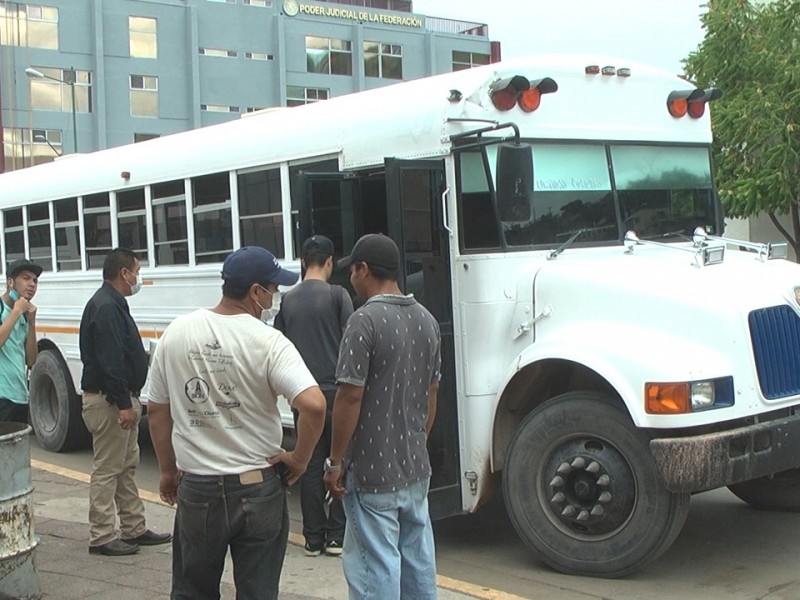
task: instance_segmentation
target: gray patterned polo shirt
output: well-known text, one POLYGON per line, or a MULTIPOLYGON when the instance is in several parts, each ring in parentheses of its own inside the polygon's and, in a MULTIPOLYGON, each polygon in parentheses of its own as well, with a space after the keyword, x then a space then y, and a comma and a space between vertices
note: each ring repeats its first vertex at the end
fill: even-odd
POLYGON ((365 388, 358 422, 349 451, 348 459, 353 463, 357 490, 368 492, 390 492, 430 476, 431 470, 426 444, 425 424, 428 413, 428 392, 431 385, 440 379, 441 362, 439 325, 429 311, 410 295, 378 295, 372 297, 350 317, 342 339, 336 373, 337 382, 365 388))

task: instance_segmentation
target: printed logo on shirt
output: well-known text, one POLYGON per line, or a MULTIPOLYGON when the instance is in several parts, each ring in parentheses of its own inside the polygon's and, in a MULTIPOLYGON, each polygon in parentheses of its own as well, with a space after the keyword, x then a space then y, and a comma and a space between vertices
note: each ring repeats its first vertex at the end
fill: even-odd
POLYGON ((216 350, 221 348, 221 346, 217 340, 214 340, 213 343, 209 344, 205 344, 205 347, 212 350, 216 350))
POLYGON ((197 404, 203 403, 208 400, 209 390, 209 386, 207 382, 201 378, 195 377, 186 382, 185 387, 185 393, 190 402, 197 404))

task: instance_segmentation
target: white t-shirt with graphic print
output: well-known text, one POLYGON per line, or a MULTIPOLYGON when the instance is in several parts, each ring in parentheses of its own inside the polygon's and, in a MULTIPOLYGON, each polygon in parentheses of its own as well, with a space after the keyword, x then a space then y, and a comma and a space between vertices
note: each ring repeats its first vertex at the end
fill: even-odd
POLYGON ((299 393, 317 384, 293 344, 278 331, 247 314, 221 315, 205 308, 177 318, 168 326, 160 340, 153 358, 150 375, 149 402, 161 404, 169 403, 173 423, 172 440, 178 468, 183 471, 203 475, 235 474, 268 466, 267 458, 281 452, 282 428, 276 397, 281 394, 292 404, 299 393))

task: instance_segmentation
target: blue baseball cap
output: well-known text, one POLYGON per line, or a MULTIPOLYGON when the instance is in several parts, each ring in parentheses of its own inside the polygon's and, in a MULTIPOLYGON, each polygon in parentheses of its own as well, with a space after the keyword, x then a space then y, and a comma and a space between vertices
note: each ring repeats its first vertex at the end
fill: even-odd
POLYGON ((255 246, 246 246, 235 251, 225 259, 221 274, 224 282, 239 288, 249 288, 254 282, 264 286, 268 283, 274 283, 278 285, 293 285, 298 281, 299 275, 280 266, 275 256, 263 247, 255 246))

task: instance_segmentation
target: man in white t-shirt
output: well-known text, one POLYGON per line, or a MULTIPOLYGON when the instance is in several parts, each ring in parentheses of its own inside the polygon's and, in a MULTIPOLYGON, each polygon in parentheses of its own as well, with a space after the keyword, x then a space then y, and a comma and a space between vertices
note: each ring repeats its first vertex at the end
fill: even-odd
POLYGON ((178 505, 174 526, 172 600, 217 598, 227 549, 231 548, 237 597, 245 599, 277 598, 279 581, 288 537, 288 514, 285 494, 278 471, 280 467, 288 486, 304 473, 324 424, 325 398, 294 346, 281 333, 261 321, 262 313, 271 307, 279 285, 292 285, 299 276, 281 268, 274 256, 262 247, 244 247, 228 256, 223 265, 222 298, 216 308, 199 310, 173 320, 157 345, 150 373, 148 421, 160 468, 160 495, 165 502, 178 505), (276 397, 282 394, 299 413, 296 444, 292 453, 281 450, 282 428, 276 397))

